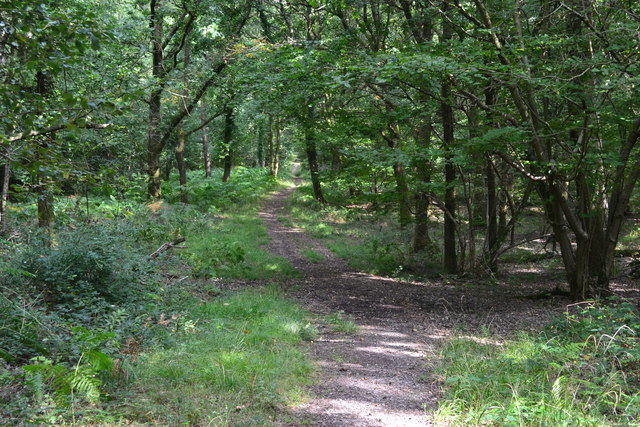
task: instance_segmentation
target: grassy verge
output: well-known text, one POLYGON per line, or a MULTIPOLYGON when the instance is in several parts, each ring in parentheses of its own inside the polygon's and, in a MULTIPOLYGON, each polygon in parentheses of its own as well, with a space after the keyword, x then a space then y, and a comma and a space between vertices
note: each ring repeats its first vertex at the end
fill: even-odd
POLYGON ((637 425, 640 419, 640 344, 636 335, 640 329, 640 320, 637 309, 630 304, 594 305, 552 324, 538 336, 521 335, 500 344, 483 337, 460 337, 451 341, 443 350, 443 364, 441 372, 445 382, 445 400, 441 403, 437 416, 441 422, 458 425, 591 425, 637 425))
POLYGON ((194 276, 205 278, 212 277, 235 278, 252 280, 269 279, 280 277, 295 277, 299 274, 282 258, 273 255, 260 247, 268 243, 269 239, 262 223, 256 216, 254 208, 248 211, 229 213, 210 219, 206 227, 191 227, 185 232, 189 249, 183 256, 191 267, 194 276))
POLYGON ((189 328, 176 324, 176 334, 180 335, 170 348, 155 350, 143 355, 137 369, 137 396, 130 405, 130 413, 136 421, 167 425, 193 424, 206 425, 267 425, 277 417, 277 410, 290 403, 304 398, 303 385, 309 383, 312 367, 307 358, 296 346, 302 341, 312 339, 315 334, 306 314, 273 288, 244 291, 195 307, 185 315, 189 320, 189 328))
POLYGON ((192 176, 189 205, 176 202, 180 189, 171 181, 166 186, 167 200, 148 205, 132 196, 126 200, 90 194, 79 199, 71 196, 56 200, 57 221, 49 235, 32 226, 36 208, 28 201, 12 204, 12 240, 0 240, 0 425, 47 424, 79 425, 158 422, 173 425, 199 419, 218 426, 232 419, 248 425, 264 425, 284 403, 300 399, 302 385, 309 381, 311 368, 296 344, 314 334, 304 313, 272 289, 225 294, 216 287, 218 278, 267 279, 297 274, 284 259, 272 256, 260 246, 268 242, 267 234, 255 214, 258 199, 278 184, 262 170, 238 170, 229 184, 192 176), (174 248, 153 259, 148 256, 163 243, 174 240, 178 236, 186 236, 185 248, 174 248))

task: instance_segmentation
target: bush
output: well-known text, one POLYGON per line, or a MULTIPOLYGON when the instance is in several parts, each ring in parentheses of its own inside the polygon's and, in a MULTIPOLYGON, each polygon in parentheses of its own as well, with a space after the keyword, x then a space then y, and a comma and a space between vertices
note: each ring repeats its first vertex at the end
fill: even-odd
POLYGON ((38 293, 42 293, 44 300, 51 305, 66 305, 70 311, 85 313, 100 310, 106 305, 130 302, 138 280, 138 273, 142 268, 143 260, 123 247, 117 237, 100 228, 95 227, 75 231, 58 236, 60 242, 59 246, 34 245, 26 253, 23 260, 23 269, 30 274, 30 284, 38 293))

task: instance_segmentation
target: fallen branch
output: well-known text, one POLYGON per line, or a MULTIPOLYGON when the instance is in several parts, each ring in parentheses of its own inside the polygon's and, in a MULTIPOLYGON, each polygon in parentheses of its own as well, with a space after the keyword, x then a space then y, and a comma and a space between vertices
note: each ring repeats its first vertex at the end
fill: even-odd
POLYGON ((175 247, 181 243, 185 242, 186 239, 183 237, 177 237, 173 242, 169 242, 165 243, 161 246, 154 252, 150 255, 150 258, 153 259, 157 258, 160 254, 170 249, 175 247))

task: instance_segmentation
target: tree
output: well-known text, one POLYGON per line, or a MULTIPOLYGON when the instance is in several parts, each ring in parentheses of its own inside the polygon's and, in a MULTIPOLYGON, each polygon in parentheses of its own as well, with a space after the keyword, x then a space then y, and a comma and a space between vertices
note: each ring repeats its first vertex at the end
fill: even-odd
MULTIPOLYGON (((640 156, 636 155, 640 129, 633 77, 638 67, 637 54, 640 48, 632 22, 639 8, 620 1, 606 3, 587 1, 560 2, 552 8, 550 2, 532 3, 517 2, 508 9, 494 10, 487 1, 474 0, 472 9, 456 1, 455 8, 458 15, 470 24, 475 41, 482 44, 485 53, 495 62, 474 65, 474 71, 480 68, 496 82, 501 82, 516 113, 490 105, 471 93, 462 92, 479 107, 503 118, 513 132, 514 138, 495 153, 533 182, 560 248, 572 296, 577 299, 593 294, 606 293, 613 268, 613 256, 630 198, 640 175, 640 156), (525 145, 517 143, 516 136, 526 141, 525 145)), ((451 74, 452 83, 458 79, 451 74)))

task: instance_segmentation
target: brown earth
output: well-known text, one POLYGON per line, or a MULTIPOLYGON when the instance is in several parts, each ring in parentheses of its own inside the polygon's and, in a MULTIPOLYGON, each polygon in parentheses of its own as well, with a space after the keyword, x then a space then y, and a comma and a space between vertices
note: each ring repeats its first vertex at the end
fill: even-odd
MULTIPOLYGON (((319 367, 320 379, 313 389, 314 399, 291 410, 294 421, 285 425, 342 426, 415 426, 435 425, 431 415, 436 410, 441 391, 441 379, 433 372, 438 363, 438 349, 450 335, 482 331, 496 341, 516 330, 528 330, 540 327, 565 310, 570 301, 560 298, 531 299, 524 296, 552 290, 559 279, 548 278, 526 284, 510 285, 500 280, 495 284, 474 286, 440 279, 430 282, 410 283, 355 271, 326 248, 323 244, 300 229, 290 227, 278 219, 286 200, 293 191, 293 187, 277 192, 264 203, 260 216, 266 225, 271 239, 268 250, 287 259, 302 274, 302 278, 286 280, 282 283, 288 294, 300 302, 319 318, 334 313, 342 313, 359 325, 359 332, 352 334, 337 333, 325 322, 319 321, 320 335, 309 348, 319 367), (325 259, 314 264, 301 254, 307 248, 324 254, 325 259)), ((514 270, 508 281, 513 283, 521 273, 531 276, 532 272, 514 270)))

